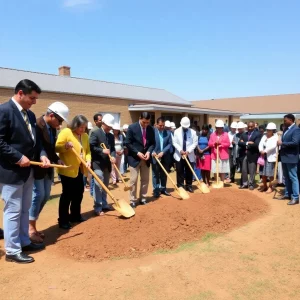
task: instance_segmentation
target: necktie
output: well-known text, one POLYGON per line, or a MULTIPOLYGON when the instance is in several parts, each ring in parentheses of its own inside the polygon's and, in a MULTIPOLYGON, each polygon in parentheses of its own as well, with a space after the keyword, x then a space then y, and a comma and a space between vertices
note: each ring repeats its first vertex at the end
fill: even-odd
POLYGON ((187 137, 187 133, 188 132, 184 131, 183 142, 183 151, 186 151, 186 145, 187 137))
POLYGON ((50 144, 53 145, 54 144, 54 140, 52 132, 52 130, 50 127, 49 130, 50 144))
POLYGON ((31 129, 30 124, 27 113, 25 109, 24 109, 20 112, 22 112, 24 120, 28 129, 28 130, 32 136, 32 132, 31 129))
POLYGON ((146 130, 147 129, 143 128, 142 132, 143 144, 145 148, 146 145, 146 130))

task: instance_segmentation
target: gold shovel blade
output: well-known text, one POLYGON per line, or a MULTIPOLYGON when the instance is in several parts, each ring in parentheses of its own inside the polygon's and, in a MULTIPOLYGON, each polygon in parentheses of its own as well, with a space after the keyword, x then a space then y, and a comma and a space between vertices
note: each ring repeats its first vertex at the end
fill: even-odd
POLYGON ((184 200, 189 199, 190 197, 188 193, 183 187, 180 187, 178 188, 180 197, 181 198, 184 200))
POLYGON ((212 187, 216 189, 219 189, 224 187, 224 182, 220 181, 219 183, 215 182, 212 183, 212 187))
POLYGON ((126 218, 129 218, 135 215, 135 211, 134 210, 129 204, 129 203, 122 199, 118 200, 117 201, 118 205, 116 204, 114 204, 112 205, 114 209, 120 213, 120 214, 126 218))

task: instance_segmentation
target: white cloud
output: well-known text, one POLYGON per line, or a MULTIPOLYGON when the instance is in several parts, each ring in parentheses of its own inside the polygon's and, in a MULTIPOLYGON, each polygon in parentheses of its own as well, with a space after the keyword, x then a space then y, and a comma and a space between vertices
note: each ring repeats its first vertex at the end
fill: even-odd
POLYGON ((64 0, 64 7, 74 7, 93 4, 94 2, 94 0, 64 0))

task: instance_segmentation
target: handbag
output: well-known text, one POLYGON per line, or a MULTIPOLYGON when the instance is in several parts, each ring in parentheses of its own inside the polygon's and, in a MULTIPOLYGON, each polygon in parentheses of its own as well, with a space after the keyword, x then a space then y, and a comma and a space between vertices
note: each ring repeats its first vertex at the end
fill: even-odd
POLYGON ((260 156, 257 161, 257 164, 261 165, 259 166, 264 166, 265 164, 265 160, 263 156, 260 156))

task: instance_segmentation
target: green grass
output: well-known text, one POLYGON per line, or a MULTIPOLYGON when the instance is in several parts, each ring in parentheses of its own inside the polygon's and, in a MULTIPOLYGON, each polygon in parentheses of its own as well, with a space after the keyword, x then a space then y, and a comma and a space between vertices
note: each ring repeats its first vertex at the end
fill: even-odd
POLYGON ((198 294, 188 298, 188 300, 203 300, 216 299, 215 296, 215 294, 211 291, 204 291, 198 294))

